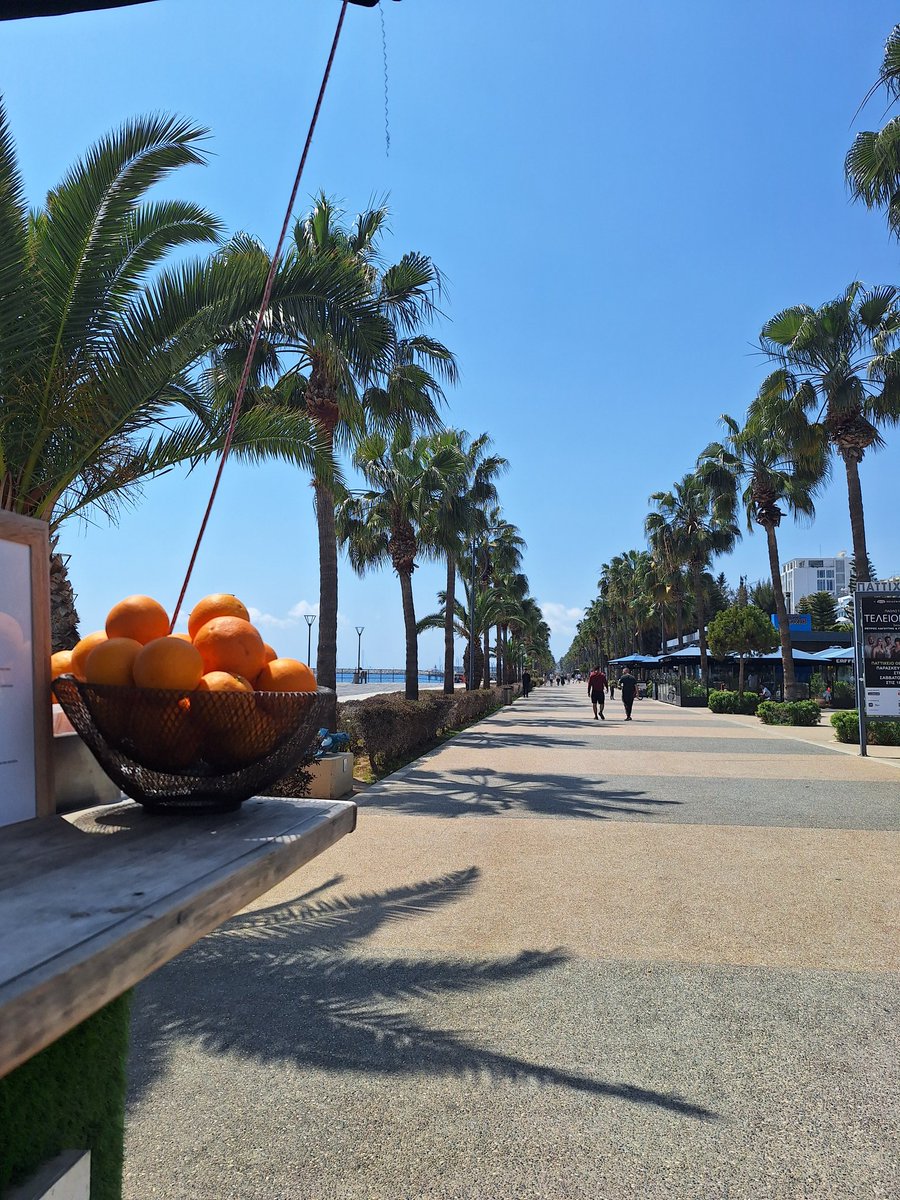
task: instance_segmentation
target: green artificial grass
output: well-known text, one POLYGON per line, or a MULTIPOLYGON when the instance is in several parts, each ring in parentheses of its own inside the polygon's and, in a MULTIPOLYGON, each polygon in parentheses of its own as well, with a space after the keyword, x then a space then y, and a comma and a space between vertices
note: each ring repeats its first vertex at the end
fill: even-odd
POLYGON ((125 1092, 131 992, 121 996, 0 1081, 0 1196, 9 1186, 21 1182, 64 1149, 91 1149, 91 1200, 121 1200, 125 1092))

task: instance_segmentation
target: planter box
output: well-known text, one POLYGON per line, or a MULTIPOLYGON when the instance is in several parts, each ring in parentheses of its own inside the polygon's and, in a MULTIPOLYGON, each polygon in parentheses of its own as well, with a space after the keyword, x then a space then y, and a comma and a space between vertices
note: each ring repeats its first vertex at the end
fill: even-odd
POLYGON ((118 802, 121 798, 121 792, 105 773, 58 706, 53 707, 53 768, 55 808, 57 812, 118 802))
POLYGON ((308 795, 314 799, 341 799, 352 794, 353 786, 353 755, 349 753, 339 753, 324 756, 308 768, 312 778, 308 795))

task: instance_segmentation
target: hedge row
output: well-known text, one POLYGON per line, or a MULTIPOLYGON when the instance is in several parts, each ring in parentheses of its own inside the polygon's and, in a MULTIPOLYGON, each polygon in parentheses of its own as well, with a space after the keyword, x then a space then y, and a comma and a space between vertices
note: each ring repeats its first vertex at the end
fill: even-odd
POLYGON ((760 697, 756 692, 746 691, 741 695, 738 691, 718 690, 711 690, 707 699, 709 709, 714 713, 727 714, 755 715, 760 702, 760 697))
POLYGON ((395 693, 374 695, 358 701, 348 701, 338 705, 338 728, 348 733, 353 753, 367 753, 374 768, 380 772, 394 763, 411 758, 431 745, 443 731, 462 728, 475 722, 500 708, 502 701, 499 687, 446 695, 439 692, 426 692, 415 702, 395 693))
POLYGON ((803 700, 784 702, 764 701, 759 704, 757 714, 763 723, 769 725, 814 726, 819 724, 821 717, 821 709, 818 703, 812 700, 803 700))
MULTIPOLYGON (((858 744, 860 735, 858 710, 854 709, 833 713, 830 719, 837 740, 844 743, 858 744)), ((873 745, 894 746, 900 745, 900 720, 889 720, 882 719, 868 723, 867 728, 867 744, 873 745)))

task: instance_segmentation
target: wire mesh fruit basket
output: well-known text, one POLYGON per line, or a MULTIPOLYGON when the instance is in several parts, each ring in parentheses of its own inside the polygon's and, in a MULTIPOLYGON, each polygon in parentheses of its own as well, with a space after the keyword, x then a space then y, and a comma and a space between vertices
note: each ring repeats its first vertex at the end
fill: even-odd
POLYGON ((69 674, 53 680, 53 691, 66 716, 108 776, 130 797, 150 810, 229 811, 299 765, 311 752, 330 691, 323 688, 315 692, 217 692, 160 690, 84 683, 69 674))

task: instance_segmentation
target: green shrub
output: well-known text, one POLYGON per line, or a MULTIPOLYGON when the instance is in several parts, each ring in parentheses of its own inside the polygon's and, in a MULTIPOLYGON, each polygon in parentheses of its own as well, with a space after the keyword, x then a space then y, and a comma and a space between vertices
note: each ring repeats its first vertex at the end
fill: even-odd
POLYGON ((706 695, 706 689, 701 681, 690 677, 686 677, 681 680, 681 690, 682 696, 689 697, 700 697, 706 695))
POLYGON ((826 686, 823 674, 816 672, 811 675, 809 683, 809 698, 822 698, 826 686))
POLYGON ((812 700, 803 700, 799 701, 785 702, 764 701, 759 704, 757 714, 763 723, 769 725, 802 726, 814 726, 819 724, 821 717, 821 709, 818 703, 812 700))
POLYGON ((708 699, 708 706, 712 712, 722 714, 732 714, 755 715, 760 702, 758 693, 747 691, 742 696, 736 691, 718 690, 714 689, 709 692, 708 699))
POLYGON ((854 685, 845 681, 837 681, 832 686, 832 691, 833 695, 832 702, 833 706, 837 708, 851 708, 855 707, 856 701, 856 689, 854 685))
POLYGON ((461 729, 478 721, 500 708, 502 703, 499 688, 454 692, 452 703, 448 717, 447 726, 454 729, 461 729))
POLYGON ((407 759, 436 740, 438 733, 446 724, 452 701, 442 693, 429 693, 412 702, 401 695, 392 693, 371 696, 359 701, 352 701, 338 705, 338 727, 348 733, 354 753, 366 752, 375 768, 382 770, 391 763, 407 759))
MULTIPOLYGON (((859 744, 859 710, 853 709, 833 713, 830 719, 837 740, 843 743, 859 744)), ((883 719, 867 724, 867 744, 873 745, 896 746, 900 745, 900 720, 883 719)))

